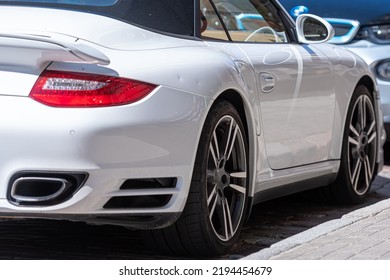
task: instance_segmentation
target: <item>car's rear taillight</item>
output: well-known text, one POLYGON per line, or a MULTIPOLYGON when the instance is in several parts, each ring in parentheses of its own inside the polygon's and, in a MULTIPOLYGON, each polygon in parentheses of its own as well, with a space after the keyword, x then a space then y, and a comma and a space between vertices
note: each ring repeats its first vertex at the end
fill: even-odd
POLYGON ((63 107, 94 107, 111 106, 129 104, 140 100, 153 91, 157 87, 154 85, 123 78, 101 75, 70 72, 50 71, 48 70, 43 72, 36 82, 30 93, 31 98, 39 102, 50 106, 63 107))

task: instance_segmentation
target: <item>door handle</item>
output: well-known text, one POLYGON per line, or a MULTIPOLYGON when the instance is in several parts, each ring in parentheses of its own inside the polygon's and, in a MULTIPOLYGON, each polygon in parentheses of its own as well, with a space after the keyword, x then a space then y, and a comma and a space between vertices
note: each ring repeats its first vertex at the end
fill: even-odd
POLYGON ((260 73, 259 77, 260 79, 260 83, 261 89, 264 93, 268 93, 272 91, 273 90, 275 85, 275 81, 274 77, 270 74, 266 73, 260 73))

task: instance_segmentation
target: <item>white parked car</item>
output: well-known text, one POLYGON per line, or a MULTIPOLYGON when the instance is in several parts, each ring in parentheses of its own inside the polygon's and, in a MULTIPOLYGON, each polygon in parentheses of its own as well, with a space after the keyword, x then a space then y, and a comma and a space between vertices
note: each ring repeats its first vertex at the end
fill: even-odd
POLYGON ((1 143, 0 172, 0 215, 5 216, 76 220, 99 224, 114 224, 147 231, 144 235, 155 248, 174 254, 207 255, 223 253, 235 243, 253 204, 307 189, 321 187, 325 195, 334 202, 360 203, 368 193, 372 179, 382 167, 384 134, 379 95, 375 78, 363 60, 346 50, 324 43, 332 37, 333 30, 329 23, 315 16, 303 15, 297 18, 297 26, 275 0, 158 0, 56 0, 0 1, 0 135, 1 143), (238 29, 237 20, 239 14, 250 14, 263 19, 260 25, 238 29))

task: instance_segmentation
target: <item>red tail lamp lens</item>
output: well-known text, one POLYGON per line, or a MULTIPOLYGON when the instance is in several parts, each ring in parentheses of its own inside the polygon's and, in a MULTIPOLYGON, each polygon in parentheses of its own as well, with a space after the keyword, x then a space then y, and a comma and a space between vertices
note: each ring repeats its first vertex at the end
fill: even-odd
POLYGON ((38 79, 30 93, 31 98, 39 102, 50 106, 61 107, 97 107, 123 105, 133 103, 140 100, 145 97, 155 89, 156 85, 141 82, 123 78, 100 75, 70 72, 50 71, 44 71, 38 79))

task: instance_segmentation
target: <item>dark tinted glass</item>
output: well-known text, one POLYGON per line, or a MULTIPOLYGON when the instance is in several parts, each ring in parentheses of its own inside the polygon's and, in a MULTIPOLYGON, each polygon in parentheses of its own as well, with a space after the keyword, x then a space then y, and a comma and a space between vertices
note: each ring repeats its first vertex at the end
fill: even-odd
POLYGON ((194 36, 194 0, 103 0, 36 0, 14 1, 0 1, 0 5, 13 5, 56 8, 79 11, 98 14, 114 18, 146 28, 181 35, 194 36))

